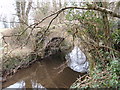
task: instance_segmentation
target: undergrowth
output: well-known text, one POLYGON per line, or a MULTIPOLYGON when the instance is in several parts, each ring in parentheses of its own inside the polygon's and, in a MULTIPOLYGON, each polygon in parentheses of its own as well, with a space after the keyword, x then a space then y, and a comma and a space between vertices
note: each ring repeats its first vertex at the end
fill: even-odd
MULTIPOLYGON (((74 33, 78 38, 82 40, 85 46, 86 45, 88 50, 87 53, 89 53, 92 57, 92 64, 91 61, 89 66, 93 68, 92 69, 90 68, 89 72, 88 74, 78 78, 73 84, 70 88, 74 88, 78 89, 81 88, 85 89, 92 88, 118 88, 120 85, 120 47, 120 29, 116 28, 113 28, 115 23, 114 23, 116 19, 112 20, 109 17, 109 23, 108 23, 110 34, 107 36, 103 33, 105 33, 104 27, 104 21, 101 17, 99 13, 91 10, 90 12, 90 10, 82 12, 79 10, 70 9, 67 14, 66 17, 67 20, 71 21, 75 20, 79 21, 79 28, 77 28, 79 33, 74 33), (106 43, 106 39, 109 35, 109 41, 107 41, 109 43, 106 43), (81 38, 82 36, 86 36, 88 38, 81 38), (91 65, 95 65, 93 66, 91 66, 91 65)), ((88 58, 89 61, 91 60, 88 58)))

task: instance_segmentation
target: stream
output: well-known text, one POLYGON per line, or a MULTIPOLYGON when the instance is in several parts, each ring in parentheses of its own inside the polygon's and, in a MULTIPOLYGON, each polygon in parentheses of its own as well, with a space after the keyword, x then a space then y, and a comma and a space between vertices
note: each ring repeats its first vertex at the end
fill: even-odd
POLYGON ((33 64, 28 68, 22 69, 17 72, 17 73, 10 77, 7 81, 3 83, 3 89, 10 88, 68 88, 73 84, 80 74, 79 72, 76 72, 71 69, 68 67, 64 68, 62 72, 59 71, 62 71, 58 67, 66 61, 58 55, 58 58, 57 56, 53 56, 43 59, 45 60, 39 61, 33 64))
POLYGON ((28 68, 19 70, 17 73, 12 76, 4 83, 3 84, 3 88, 36 88, 68 88, 75 82, 78 77, 84 75, 86 71, 87 73, 88 71, 89 64, 88 61, 87 62, 86 58, 85 54, 81 51, 79 47, 74 47, 72 51, 65 57, 62 52, 59 52, 55 54, 38 61, 33 64, 28 68), (66 61, 67 59, 67 63, 66 61))

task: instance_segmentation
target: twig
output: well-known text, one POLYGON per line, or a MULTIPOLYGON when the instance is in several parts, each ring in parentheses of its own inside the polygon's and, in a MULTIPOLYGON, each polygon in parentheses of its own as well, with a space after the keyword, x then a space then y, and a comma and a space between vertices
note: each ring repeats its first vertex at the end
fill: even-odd
POLYGON ((47 31, 48 29, 55 18, 57 18, 58 15, 65 10, 70 9, 78 9, 89 10, 93 10, 97 11, 104 12, 107 14, 109 14, 114 17, 120 18, 120 15, 108 9, 101 7, 96 6, 91 4, 89 4, 88 7, 67 7, 63 8, 52 14, 51 14, 48 16, 44 18, 40 21, 29 26, 22 32, 19 34, 7 36, 3 36, 6 37, 17 36, 21 36, 27 29, 32 27, 33 25, 33 30, 35 28, 41 23, 48 18, 53 16, 56 15, 51 21, 48 26, 47 31))

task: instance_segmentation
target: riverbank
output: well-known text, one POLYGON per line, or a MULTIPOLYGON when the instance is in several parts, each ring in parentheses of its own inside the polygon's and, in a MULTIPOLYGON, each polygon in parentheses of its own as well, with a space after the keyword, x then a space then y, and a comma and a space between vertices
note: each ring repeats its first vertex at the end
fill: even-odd
MULTIPOLYGON (((43 52, 45 47, 50 40, 54 37, 61 37, 66 38, 65 41, 67 43, 64 43, 65 48, 60 48, 63 50, 66 48, 68 48, 72 45, 71 41, 72 43, 72 36, 68 35, 66 31, 67 27, 63 24, 59 25, 56 25, 56 26, 54 25, 50 27, 50 31, 48 36, 46 38, 44 42, 44 45, 43 46, 39 45, 41 50, 42 49, 43 49, 42 52, 38 51, 34 51, 34 47, 36 46, 35 40, 37 39, 33 38, 30 38, 28 42, 28 44, 24 45, 25 40, 21 39, 21 37, 23 38, 22 36, 20 37, 5 37, 3 41, 4 53, 2 59, 2 72, 3 82, 7 80, 7 76, 13 75, 15 73, 20 69, 23 68, 30 67, 28 66, 38 60, 38 58, 42 57, 43 52), (67 39, 66 37, 67 35, 67 39)), ((4 29, 0 30, 0 31, 3 35, 4 36, 9 36, 13 35, 17 33, 17 29, 4 29)), ((40 31, 40 29, 35 29, 34 31, 34 35, 35 37, 36 33, 40 31)))
MULTIPOLYGON (((67 67, 60 73, 58 72, 62 69, 58 68, 56 67, 58 67, 62 64, 64 63, 64 59, 59 57, 58 59, 58 57, 54 55, 55 56, 51 56, 44 59, 42 61, 36 62, 31 65, 27 68, 25 68, 20 70, 11 77, 8 78, 6 82, 3 83, 3 89, 8 88, 15 88, 19 87, 24 88, 40 88, 38 89, 45 88, 69 88, 74 81, 75 83, 75 81, 80 74, 81 73, 78 73, 67 67), (23 84, 24 83, 26 84, 23 84)), ((59 56, 58 53, 57 55, 59 56)))
MULTIPOLYGON (((6 38, 7 44, 5 42, 6 48, 5 46, 5 51, 3 52, 7 52, 4 58, 3 59, 3 70, 2 68, 3 72, 2 75, 3 79, 2 82, 6 82, 8 80, 8 76, 10 78, 12 76, 20 70, 24 68, 25 68, 29 67, 28 68, 34 63, 39 60, 41 60, 42 57, 43 59, 44 50, 47 44, 52 38, 57 37, 61 37, 65 38, 64 42, 61 44, 60 48, 63 53, 62 57, 63 56, 64 56, 69 53, 73 49, 73 45, 78 45, 82 51, 84 51, 84 47, 83 49, 81 44, 80 46, 81 41, 76 38, 73 39, 73 34, 76 32, 74 31, 78 26, 75 22, 71 22, 73 23, 70 23, 54 25, 51 26, 48 33, 47 34, 47 38, 46 36, 44 40, 41 45, 41 42, 40 44, 36 44, 35 40, 38 39, 39 39, 40 35, 36 38, 35 39, 37 32, 39 32, 44 29, 35 29, 34 32, 33 31, 35 37, 34 38, 30 38, 28 44, 24 45, 26 46, 21 45, 25 42, 23 41, 25 40, 18 38, 18 41, 16 41, 17 39, 14 37, 12 37, 6 38), (34 52, 34 47, 36 47, 36 45, 39 46, 39 50, 35 51, 34 52)), ((12 32, 11 30, 11 34, 13 34, 12 32)), ((8 34, 3 33, 6 35, 8 34)), ((42 27, 45 28, 45 27, 46 26, 42 27)), ((14 33, 14 30, 13 31, 14 33)))

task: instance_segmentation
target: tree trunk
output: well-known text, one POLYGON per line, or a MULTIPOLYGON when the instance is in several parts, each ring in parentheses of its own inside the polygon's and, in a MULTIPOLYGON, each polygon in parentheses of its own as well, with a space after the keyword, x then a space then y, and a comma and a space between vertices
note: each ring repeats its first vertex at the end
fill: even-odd
MULTIPOLYGON (((102 13, 103 23, 103 27, 105 38, 105 45, 107 46, 111 46, 109 39, 110 41, 110 30, 108 17, 106 13, 102 12, 101 15, 102 13)), ((107 2, 102 2, 102 7, 107 8, 107 2)))
MULTIPOLYGON (((103 24, 103 28, 104 36, 104 40, 103 40, 105 45, 107 46, 111 46, 110 41, 109 43, 110 37, 110 31, 109 22, 107 14, 108 13, 102 12, 101 13, 103 24)), ((109 4, 105 1, 107 0, 104 0, 103 2, 100 0, 102 2, 97 2, 97 5, 104 8, 107 8, 107 4, 109 4)))
POLYGON ((28 26, 28 15, 30 11, 32 3, 32 0, 29 0, 28 5, 26 5, 26 1, 24 0, 20 1, 16 1, 16 8, 17 14, 20 24, 21 29, 24 29, 27 24, 28 26))

